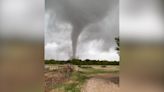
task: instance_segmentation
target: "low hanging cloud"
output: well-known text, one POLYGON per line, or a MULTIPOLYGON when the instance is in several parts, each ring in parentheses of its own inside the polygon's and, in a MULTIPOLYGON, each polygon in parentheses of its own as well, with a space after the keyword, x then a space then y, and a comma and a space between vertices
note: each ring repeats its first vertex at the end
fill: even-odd
MULTIPOLYGON (((68 10, 69 11, 64 11, 63 8, 59 7, 51 7, 50 3, 45 5, 47 6, 45 17, 46 24, 45 35, 45 59, 70 59, 72 56, 72 52, 74 57, 82 59, 102 59, 115 60, 119 60, 119 55, 118 57, 117 51, 114 50, 116 45, 115 42, 114 38, 118 36, 119 32, 118 17, 118 13, 119 9, 117 0, 101 0, 103 1, 97 0, 67 0, 69 1, 62 0, 60 0, 64 2, 59 2, 56 0, 55 1, 64 6, 64 10, 67 6, 68 10), (58 15, 62 15, 63 11, 65 15, 63 16, 57 17, 58 13, 62 13, 58 15), (85 5, 86 3, 90 3, 92 5, 85 5), (70 8, 69 4, 71 5, 74 4, 70 8), (104 4, 105 2, 105 6, 104 6, 100 4, 104 4), (82 15, 80 12, 83 11, 82 15), (76 9, 74 11, 74 8, 78 8, 76 9), (75 30, 76 26, 78 28, 75 30), (101 6, 96 6, 96 5, 100 5, 101 6), (90 9, 88 10, 85 9, 90 9), (78 27, 83 27, 81 28, 78 27)), ((49 1, 50 0, 45 1, 48 3, 49 1)))

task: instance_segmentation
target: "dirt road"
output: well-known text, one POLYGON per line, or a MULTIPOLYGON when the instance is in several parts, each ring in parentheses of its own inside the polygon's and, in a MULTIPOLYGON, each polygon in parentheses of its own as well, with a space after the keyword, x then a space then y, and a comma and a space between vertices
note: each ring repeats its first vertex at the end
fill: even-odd
POLYGON ((91 79, 87 80, 82 89, 81 92, 119 92, 119 77, 114 75, 106 74, 102 75, 93 76, 91 79))

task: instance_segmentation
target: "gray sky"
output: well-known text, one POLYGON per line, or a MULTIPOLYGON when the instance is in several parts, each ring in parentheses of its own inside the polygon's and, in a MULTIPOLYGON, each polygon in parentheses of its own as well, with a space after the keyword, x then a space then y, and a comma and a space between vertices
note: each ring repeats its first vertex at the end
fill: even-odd
POLYGON ((163 5, 162 0, 120 0, 120 11, 118 15, 118 0, 46 0, 46 11, 44 12, 45 9, 44 4, 44 0, 0 0, 0 37, 5 38, 12 38, 11 39, 15 37, 21 39, 36 39, 43 40, 43 33, 45 28, 45 58, 48 59, 52 58, 57 59, 69 59, 72 55, 72 39, 77 37, 72 34, 72 30, 78 36, 76 56, 83 59, 89 58, 92 59, 99 59, 118 60, 119 58, 117 52, 114 50, 115 46, 114 37, 117 37, 119 33, 118 29, 120 25, 120 32, 121 40, 126 39, 144 41, 156 41, 163 40, 164 36, 163 25, 163 11, 162 7, 163 5), (82 30, 74 30, 74 27, 80 28, 82 30), (118 18, 120 18, 120 24, 119 23, 118 18), (43 22, 45 18, 45 23, 43 22), (43 25, 46 24, 46 26, 43 25))
POLYGON ((145 42, 162 41, 163 41, 164 37, 164 30, 163 32, 164 26, 163 27, 164 22, 163 11, 162 5, 163 7, 163 0, 121 0, 120 3, 120 36, 122 41, 125 40, 138 41, 145 42))
POLYGON ((44 24, 44 0, 0 0, 0 37, 5 38, 3 39, 9 38, 13 39, 14 38, 22 39, 43 40, 44 24))
POLYGON ((46 0, 46 5, 45 20, 46 24, 45 31, 45 59, 59 59, 61 60, 66 59, 70 59, 72 56, 73 51, 72 50, 73 44, 72 46, 72 41, 76 41, 77 38, 76 54, 76 58, 77 57, 81 59, 90 59, 111 60, 119 60, 119 56, 116 50, 115 51, 116 44, 114 38, 119 36, 119 17, 118 10, 119 12, 118 1, 116 0, 59 0, 46 0), (78 29, 76 30, 73 29, 78 29), (77 37, 74 36, 79 36, 77 37))

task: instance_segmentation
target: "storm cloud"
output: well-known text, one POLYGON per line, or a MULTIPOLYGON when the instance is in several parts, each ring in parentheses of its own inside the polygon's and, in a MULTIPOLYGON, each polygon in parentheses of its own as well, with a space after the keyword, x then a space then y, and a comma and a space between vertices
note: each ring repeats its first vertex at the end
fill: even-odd
MULTIPOLYGON (((118 12, 119 10, 119 1, 117 0, 46 0, 46 10, 45 19, 46 23, 45 36, 45 54, 46 52, 45 58, 50 58, 61 59, 68 58, 66 59, 73 58, 89 58, 89 50, 94 51, 92 52, 96 51, 96 54, 102 56, 99 54, 106 53, 105 55, 108 56, 109 52, 114 51, 111 53, 115 53, 117 59, 118 61, 118 56, 114 50, 116 43, 115 45, 114 37, 118 37, 119 31, 119 16, 118 12), (88 48, 94 43, 96 44, 92 48, 88 48)), ((102 58, 103 60, 103 55, 102 58)), ((94 59, 96 58, 91 58, 94 59)))

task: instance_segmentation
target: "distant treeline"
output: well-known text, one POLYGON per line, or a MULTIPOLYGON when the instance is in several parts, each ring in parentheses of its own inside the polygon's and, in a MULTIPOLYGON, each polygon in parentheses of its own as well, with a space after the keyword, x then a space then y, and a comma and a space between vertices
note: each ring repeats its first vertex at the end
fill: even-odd
POLYGON ((61 60, 56 60, 50 59, 52 60, 45 60, 45 64, 67 64, 80 65, 119 65, 119 62, 118 61, 114 61, 100 60, 93 60, 85 59, 87 60, 74 59, 65 61, 61 60))

